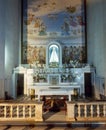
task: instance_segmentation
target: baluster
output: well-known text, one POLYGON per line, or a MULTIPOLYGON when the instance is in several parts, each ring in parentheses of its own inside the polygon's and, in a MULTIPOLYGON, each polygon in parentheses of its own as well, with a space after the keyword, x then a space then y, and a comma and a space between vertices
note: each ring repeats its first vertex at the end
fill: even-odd
POLYGON ((36 118, 36 106, 35 104, 35 109, 34 114, 36 118))
POLYGON ((80 109, 81 111, 80 106, 79 104, 78 106, 78 117, 82 116, 81 115, 80 113, 81 113, 80 109))
POLYGON ((86 118, 87 116, 87 104, 85 104, 84 109, 85 107, 84 114, 86 118))
POLYGON ((10 116, 12 119, 12 115, 13 111, 12 112, 13 108, 12 110, 12 104, 10 107, 10 116))
POLYGON ((106 117, 106 104, 103 104, 103 116, 106 117))
POLYGON ((98 118, 100 114, 99 109, 99 105, 97 105, 97 116, 98 118))
POLYGON ((93 117, 93 105, 92 104, 90 105, 91 109, 91 117, 93 117))
POLYGON ((31 118, 31 104, 29 107, 29 115, 31 118))
POLYGON ((25 106, 23 106, 23 118, 25 118, 25 106))
POLYGON ((6 110, 6 106, 4 106, 4 116, 6 119, 6 112, 7 114, 6 110))
POLYGON ((19 106, 17 104, 17 118, 19 118, 19 106))

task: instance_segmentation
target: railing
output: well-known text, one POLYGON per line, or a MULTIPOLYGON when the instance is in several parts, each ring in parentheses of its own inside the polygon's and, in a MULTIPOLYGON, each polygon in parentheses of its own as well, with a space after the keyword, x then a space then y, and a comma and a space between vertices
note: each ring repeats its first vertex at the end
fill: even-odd
POLYGON ((67 121, 106 121, 106 102, 92 102, 84 103, 86 102, 78 103, 79 102, 75 103, 67 102, 67 121))
POLYGON ((8 121, 6 120, 10 121, 9 120, 13 121, 11 120, 15 121, 15 120, 17 121, 21 120, 25 121, 23 120, 37 121, 41 121, 43 120, 42 115, 42 105, 44 104, 36 102, 30 103, 13 103, 9 102, 7 103, 0 103, 0 121, 8 121))
MULTIPOLYGON (((9 102, 7 103, 0 103, 0 121, 43 121, 43 110, 42 112, 43 103, 41 102, 31 102, 27 103, 23 102, 24 103, 17 103, 9 102)), ((66 121, 106 121, 106 102, 67 102, 67 110, 66 121)))

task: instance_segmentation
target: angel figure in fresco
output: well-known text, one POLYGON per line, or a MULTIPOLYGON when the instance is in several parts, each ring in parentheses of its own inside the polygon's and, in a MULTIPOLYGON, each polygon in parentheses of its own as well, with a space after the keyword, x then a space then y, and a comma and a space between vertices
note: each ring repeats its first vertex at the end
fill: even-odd
POLYGON ((70 16, 70 26, 76 27, 78 23, 77 20, 75 16, 70 16))
POLYGON ((39 35, 46 35, 46 27, 43 22, 40 26, 39 31, 39 35))
POLYGON ((24 24, 26 25, 30 25, 34 18, 34 15, 30 13, 29 12, 28 17, 27 19, 24 19, 24 24))
POLYGON ((61 27, 62 31, 62 35, 69 35, 70 28, 69 27, 69 20, 65 18, 64 21, 63 25, 61 27))
POLYGON ((68 63, 69 61, 69 49, 66 45, 63 49, 63 55, 64 63, 68 63))
POLYGON ((79 25, 84 26, 85 25, 84 20, 82 16, 77 16, 77 20, 79 25))
POLYGON ((34 27, 37 28, 39 28, 42 22, 40 18, 36 18, 35 21, 34 27))
POLYGON ((35 45, 33 52, 33 57, 34 61, 37 61, 38 59, 38 49, 35 45))

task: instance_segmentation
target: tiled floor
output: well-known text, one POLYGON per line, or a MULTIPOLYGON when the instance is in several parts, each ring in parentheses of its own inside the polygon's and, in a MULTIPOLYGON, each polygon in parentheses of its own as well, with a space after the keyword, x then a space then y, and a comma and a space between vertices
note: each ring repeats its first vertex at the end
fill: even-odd
POLYGON ((36 126, 37 125, 33 126, 35 125, 31 126, 26 125, 28 126, 0 126, 0 130, 106 130, 106 126, 102 125, 93 127, 94 126, 89 126, 83 127, 85 126, 81 127, 83 126, 80 127, 76 126, 77 127, 73 126, 75 127, 64 125, 58 125, 60 126, 56 125, 50 124, 52 125, 36 126))
POLYGON ((66 120, 66 112, 64 111, 61 111, 57 112, 47 112, 44 114, 43 115, 45 121, 55 121, 59 122, 60 121, 65 122, 66 120))

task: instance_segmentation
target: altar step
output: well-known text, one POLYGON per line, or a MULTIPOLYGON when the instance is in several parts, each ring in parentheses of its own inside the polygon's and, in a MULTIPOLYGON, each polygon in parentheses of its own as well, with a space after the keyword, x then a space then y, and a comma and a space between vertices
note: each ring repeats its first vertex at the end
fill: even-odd
POLYGON ((0 125, 0 130, 106 130, 106 125, 104 124, 96 124, 90 123, 92 124, 81 123, 77 124, 71 123, 73 124, 63 123, 53 123, 55 124, 51 123, 45 123, 41 124, 43 123, 38 123, 38 126, 37 124, 33 125, 35 124, 31 125, 32 124, 27 125, 29 124, 25 125, 26 124, 20 125, 14 125, 16 124, 8 125, 0 125))
POLYGON ((19 96, 15 101, 20 102, 26 101, 30 101, 31 100, 30 96, 22 95, 23 96, 19 96))
MULTIPOLYGON (((61 99, 57 99, 47 98, 45 101, 42 97, 43 103, 44 101, 43 107, 43 111, 46 112, 50 111, 53 112, 58 112, 62 110, 66 111, 66 105, 65 101, 67 100, 61 99)), ((14 101, 18 102, 22 102, 33 101, 36 99, 31 99, 31 97, 29 96, 23 95, 25 96, 21 96, 19 97, 14 101)))
POLYGON ((44 102, 43 107, 44 113, 45 111, 54 112, 58 112, 62 110, 66 111, 66 104, 64 99, 46 99, 44 102))

